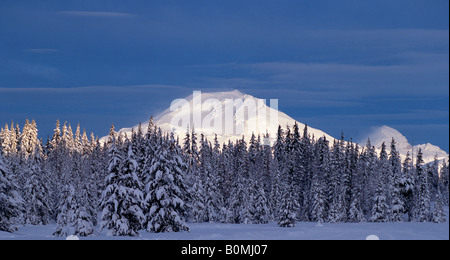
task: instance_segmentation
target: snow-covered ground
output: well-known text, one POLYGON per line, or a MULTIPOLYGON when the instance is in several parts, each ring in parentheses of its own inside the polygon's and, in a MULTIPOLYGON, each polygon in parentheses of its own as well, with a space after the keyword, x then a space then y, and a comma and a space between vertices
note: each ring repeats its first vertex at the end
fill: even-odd
MULTIPOLYGON (((448 206, 446 208, 447 222, 439 224, 431 223, 350 223, 333 224, 325 223, 320 226, 314 223, 297 223, 295 228, 279 228, 276 223, 271 223, 263 225, 257 225, 205 223, 199 224, 189 223, 190 232, 156 234, 143 231, 140 232, 140 237, 112 237, 106 236, 106 231, 97 232, 96 235, 81 239, 98 240, 118 239, 147 240, 364 240, 370 235, 376 235, 382 240, 449 240, 448 206)), ((56 229, 56 224, 51 224, 46 226, 30 226, 20 227, 18 231, 14 233, 0 232, 0 240, 7 240, 11 239, 24 240, 43 240, 64 239, 66 238, 56 238, 51 235, 56 229)))

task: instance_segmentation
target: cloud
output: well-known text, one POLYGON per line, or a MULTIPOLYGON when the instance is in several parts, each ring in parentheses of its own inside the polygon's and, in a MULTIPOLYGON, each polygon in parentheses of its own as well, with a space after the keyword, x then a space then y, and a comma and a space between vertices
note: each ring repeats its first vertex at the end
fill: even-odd
POLYGON ((54 53, 59 51, 57 49, 43 48, 36 48, 34 49, 27 49, 24 51, 31 53, 41 54, 48 53, 54 53))
POLYGON ((73 16, 89 17, 102 18, 132 18, 137 16, 137 15, 129 13, 118 12, 114 12, 94 11, 60 11, 59 13, 66 15, 73 16))
POLYGON ((330 91, 335 90, 343 91, 354 97, 372 97, 381 94, 398 94, 415 96, 448 94, 448 69, 448 53, 405 53, 396 55, 397 62, 393 64, 371 64, 320 62, 292 62, 276 61, 241 64, 229 64, 230 68, 246 75, 247 81, 264 81, 268 84, 279 87, 290 87, 296 89, 319 91, 330 91), (426 86, 427 91, 423 91, 426 86))
POLYGON ((58 78, 61 74, 58 68, 49 65, 32 63, 20 61, 10 61, 12 62, 0 64, 0 68, 7 67, 6 71, 9 71, 15 74, 24 75, 28 75, 48 79, 54 79, 58 78))
POLYGON ((113 92, 111 93, 123 92, 129 93, 144 92, 163 91, 176 92, 185 90, 188 88, 181 86, 172 85, 150 84, 145 85, 141 85, 119 86, 89 86, 73 87, 35 88, 26 87, 18 88, 0 87, 0 92, 8 92, 12 93, 29 92, 39 93, 46 94, 44 93, 65 94, 79 94, 113 92))

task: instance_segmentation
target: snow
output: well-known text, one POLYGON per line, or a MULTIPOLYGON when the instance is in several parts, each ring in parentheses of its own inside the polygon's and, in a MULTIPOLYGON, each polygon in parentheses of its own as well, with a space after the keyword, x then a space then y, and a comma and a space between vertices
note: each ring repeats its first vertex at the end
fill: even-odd
MULTIPOLYGON (((189 106, 190 109, 183 108, 181 112, 168 109, 155 117, 155 122, 165 133, 169 133, 173 131, 182 139, 186 132, 186 128, 172 125, 171 122, 174 117, 178 118, 197 109, 201 109, 200 105, 205 109, 207 105, 205 101, 213 99, 220 101, 220 105, 215 104, 210 111, 204 111, 202 114, 202 121, 212 122, 216 118, 226 119, 225 110, 226 104, 230 102, 234 102, 235 108, 233 115, 235 122, 235 128, 238 128, 242 123, 246 124, 257 119, 249 114, 243 113, 246 111, 245 102, 248 101, 258 103, 258 99, 254 97, 236 90, 228 92, 202 93, 202 104, 194 104, 194 95, 185 98, 184 106, 189 106)), ((449 155, 443 150, 437 146, 427 143, 412 146, 404 135, 394 128, 387 126, 380 127, 376 127, 365 137, 361 139, 360 145, 364 147, 369 137, 372 144, 377 148, 379 153, 382 142, 385 142, 388 148, 392 139, 395 138, 402 162, 404 160, 408 151, 411 153, 411 149, 414 148, 414 156, 420 147, 422 149, 424 162, 428 163, 434 160, 436 154, 439 160, 446 159, 449 155)), ((266 132, 270 134, 271 141, 272 143, 275 139, 279 124, 285 129, 287 125, 291 127, 297 122, 301 132, 306 124, 297 121, 280 111, 277 111, 266 105, 257 108, 257 115, 261 112, 265 112, 267 121, 273 112, 278 115, 278 122, 267 126, 267 130, 261 131, 258 129, 246 129, 243 134, 246 140, 250 140, 252 133, 263 136, 266 132)), ((207 124, 207 126, 202 128, 199 126, 195 125, 197 135, 204 134, 208 140, 213 140, 216 133, 224 133, 224 127, 223 122, 219 122, 218 126, 207 124)), ((308 126, 308 132, 317 139, 321 137, 325 136, 332 145, 335 138, 320 130, 308 126)), ((228 140, 234 141, 243 137, 239 134, 218 134, 218 140, 220 144, 229 142, 228 140)), ((119 132, 131 136, 132 129, 137 130, 139 125, 129 128, 123 128, 119 132)), ((142 123, 144 134, 149 121, 142 123)), ((106 142, 107 136, 100 139, 101 142, 106 142)), ((194 125, 191 114, 191 120, 190 125, 194 125)))
MULTIPOLYGON (((256 116, 247 111, 246 102, 250 104, 258 104, 258 99, 250 95, 244 94, 237 90, 229 92, 202 93, 201 99, 203 103, 197 104, 194 100, 194 95, 184 98, 185 102, 179 102, 179 104, 184 104, 183 109, 174 111, 167 109, 163 112, 155 117, 155 122, 157 126, 161 128, 163 132, 168 133, 174 131, 180 138, 184 138, 187 128, 171 124, 173 117, 180 118, 186 115, 190 116, 191 120, 190 125, 195 125, 195 130, 198 135, 203 134, 209 140, 213 140, 217 132, 218 140, 220 144, 239 139, 244 135, 246 140, 250 140, 253 133, 257 136, 269 133, 273 143, 275 139, 279 124, 283 127, 289 126, 292 127, 297 121, 300 130, 303 130, 304 124, 293 119, 284 113, 276 110, 268 106, 270 102, 261 106, 256 108, 256 116), (234 127, 237 131, 232 134, 225 134, 225 126, 227 119, 225 108, 229 102, 233 102, 235 108, 233 112, 233 118, 235 122, 234 127), (202 122, 207 122, 210 124, 204 124, 203 128, 193 123, 193 111, 200 111, 204 109, 201 118, 202 122), (249 122, 256 122, 260 123, 262 118, 266 119, 266 129, 260 130, 259 127, 251 127, 252 125, 256 126, 256 124, 249 124, 249 122), (207 110, 209 100, 216 100, 220 102, 211 107, 211 110, 207 110), (272 113, 278 114, 278 120, 274 121, 270 124, 269 120, 272 113), (219 118, 226 121, 218 122, 217 126, 216 124, 211 125, 215 118, 219 118), (244 127, 244 134, 239 134, 237 130, 239 127, 244 127), (265 112, 265 117, 258 117, 258 115, 264 115, 265 112)), ((322 131, 308 126, 308 132, 318 138, 325 136, 332 143, 334 138, 322 131)), ((129 128, 124 128, 118 131, 131 136, 132 129, 137 130, 139 125, 129 128)), ((142 124, 144 133, 147 131, 148 121, 142 124)), ((107 136, 100 139, 101 142, 107 141, 107 136)))
POLYGON ((423 159, 424 163, 428 163, 434 161, 436 155, 438 160, 446 159, 449 155, 439 147, 428 143, 427 144, 411 145, 405 136, 401 134, 398 130, 388 126, 375 127, 366 137, 361 139, 360 143, 364 145, 367 141, 368 138, 370 138, 371 143, 376 149, 380 150, 384 141, 389 151, 389 148, 392 138, 394 138, 396 142, 396 147, 401 156, 402 162, 405 158, 408 151, 412 157, 412 151, 414 152, 414 156, 416 155, 420 147, 423 154, 423 159))
MULTIPOLYGON (((80 237, 80 240, 125 240, 129 239, 138 240, 365 240, 369 237, 372 238, 376 235, 381 240, 449 240, 449 223, 448 220, 444 223, 437 224, 433 223, 401 222, 397 223, 341 223, 337 224, 325 223, 318 224, 313 222, 298 222, 294 228, 284 228, 278 227, 277 223, 273 222, 266 224, 231 224, 209 223, 187 223, 190 228, 190 232, 166 233, 151 233, 143 230, 139 231, 140 236, 134 237, 119 237, 107 236, 107 231, 99 231, 98 226, 93 236, 85 237, 80 237)), ((65 237, 54 237, 52 234, 56 228, 56 224, 54 223, 44 226, 37 226, 27 225, 19 228, 17 232, 11 233, 0 231, 0 240, 65 240, 65 237)), ((448 219, 448 207, 444 208, 448 219)))
POLYGON ((80 240, 78 236, 74 235, 71 235, 65 238, 67 239, 65 240, 74 241, 80 240))

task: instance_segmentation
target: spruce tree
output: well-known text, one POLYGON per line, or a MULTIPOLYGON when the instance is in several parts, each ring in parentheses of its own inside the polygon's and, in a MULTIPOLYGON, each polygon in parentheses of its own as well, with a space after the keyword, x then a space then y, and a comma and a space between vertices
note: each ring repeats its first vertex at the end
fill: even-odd
POLYGON ((215 222, 219 221, 219 217, 223 203, 219 185, 219 179, 217 168, 214 166, 218 166, 218 162, 214 160, 214 155, 211 147, 206 138, 204 138, 202 134, 202 139, 200 155, 200 167, 199 169, 204 180, 205 188, 204 192, 204 196, 206 215, 206 221, 211 222, 215 222))
POLYGON ((297 218, 297 213, 299 210, 300 206, 297 200, 295 195, 295 191, 293 183, 293 178, 291 174, 288 179, 284 185, 283 194, 280 203, 277 222, 280 227, 295 227, 296 222, 297 218))
POLYGON ((109 159, 108 174, 106 178, 106 187, 103 192, 101 201, 102 215, 102 229, 106 228, 109 235, 118 236, 137 236, 142 222, 144 221, 144 217, 141 206, 142 204, 142 193, 138 188, 140 184, 136 174, 136 163, 131 148, 128 146, 128 154, 124 156, 116 145, 115 138, 112 137, 108 155, 109 159))
POLYGON ((10 150, 9 152, 11 146, 10 143, 11 139, 10 141, 11 132, 7 124, 5 124, 5 128, 4 129, 2 128, 0 132, 0 151, 2 151, 5 156, 8 156, 10 154, 10 150))
POLYGON ((388 222, 389 220, 389 209, 386 200, 386 194, 384 190, 384 185, 383 181, 380 177, 373 202, 372 215, 370 220, 373 222, 388 222))
POLYGON ((412 221, 414 217, 415 213, 415 179, 414 172, 412 167, 411 159, 409 153, 408 151, 402 167, 402 175, 404 180, 404 184, 401 189, 402 199, 404 202, 404 210, 408 215, 408 221, 412 221))
POLYGON ((186 215, 186 202, 187 190, 184 182, 184 178, 186 169, 186 165, 182 158, 180 149, 175 143, 173 136, 168 140, 161 139, 157 147, 150 171, 152 178, 148 183, 146 188, 147 194, 145 201, 150 208, 147 216, 146 231, 155 233, 189 231, 189 229, 185 222, 184 216, 186 215))
POLYGON ((143 193, 140 191, 144 188, 142 183, 137 174, 138 166, 133 149, 132 145, 130 142, 128 145, 126 157, 125 158, 120 165, 121 169, 120 170, 121 177, 120 175, 121 192, 126 192, 124 199, 121 203, 123 207, 123 212, 124 216, 128 221, 130 230, 127 232, 131 235, 137 235, 142 226, 142 224, 145 220, 143 209, 143 193))
POLYGON ((325 222, 327 219, 328 211, 327 213, 328 201, 325 186, 326 181, 325 180, 329 178, 330 174, 329 161, 329 151, 328 142, 325 137, 321 137, 315 144, 314 154, 313 173, 312 179, 311 202, 311 220, 321 223, 325 222))
POLYGON ((26 163, 28 170, 25 174, 26 181, 24 189, 24 196, 26 208, 26 223, 34 225, 47 225, 50 221, 51 211, 50 194, 48 180, 43 170, 43 156, 41 147, 39 145, 35 147, 35 151, 31 153, 33 157, 29 159, 26 163))
POLYGON ((74 223, 76 219, 76 208, 78 205, 76 199, 76 191, 75 187, 73 183, 66 182, 61 192, 58 206, 57 223, 57 228, 53 235, 59 237, 66 237, 75 233, 74 223))
POLYGON ((18 187, 11 177, 12 177, 11 172, 4 159, 1 150, 0 152, 0 231, 13 232, 17 230, 17 227, 14 225, 16 218, 20 216, 20 208, 22 208, 23 201, 18 191, 18 187))
POLYGON ((396 149, 396 143, 393 137, 391 144, 391 149, 389 157, 389 170, 391 178, 392 186, 391 184, 392 206, 392 221, 397 222, 402 222, 402 216, 405 211, 404 202, 402 195, 402 189, 405 185, 405 180, 402 176, 402 168, 401 163, 400 156, 396 149))
POLYGON ((449 204, 449 166, 448 162, 444 159, 442 165, 440 177, 439 181, 440 185, 441 193, 442 195, 443 205, 448 206, 449 204))
POLYGON ((375 152, 375 148, 371 144, 369 138, 367 143, 360 155, 359 164, 359 170, 361 177, 361 205, 363 212, 364 216, 369 216, 371 213, 373 199, 375 192, 376 184, 375 179, 375 175, 377 160, 377 156, 375 152))
POLYGON ((385 194, 386 203, 388 207, 386 214, 387 214, 388 219, 391 219, 392 213, 391 208, 392 210, 392 196, 391 192, 392 190, 391 175, 389 163, 389 157, 387 152, 387 148, 385 142, 383 142, 381 146, 381 149, 378 164, 379 180, 381 180, 385 194))
POLYGON ((416 165, 415 169, 418 180, 417 199, 417 220, 420 222, 428 222, 430 218, 430 194, 428 182, 428 177, 424 169, 423 162, 423 155, 421 149, 419 148, 416 161, 416 165))
POLYGON ((434 203, 434 208, 432 214, 432 221, 435 223, 442 223, 446 221, 445 215, 443 207, 443 203, 442 196, 440 189, 440 187, 438 187, 437 191, 435 205, 434 203))
POLYGON ((311 190, 312 198, 312 205, 311 220, 320 223, 322 223, 326 221, 326 209, 325 196, 324 192, 325 190, 323 185, 323 181, 320 175, 316 173, 314 177, 313 176, 312 191, 311 190))
POLYGON ((437 195, 437 191, 439 183, 439 161, 436 154, 433 162, 427 165, 426 170, 428 180, 427 180, 429 187, 429 192, 430 200, 435 201, 435 199, 437 195))
POLYGON ((252 223, 255 224, 265 224, 269 222, 269 211, 268 204, 266 196, 263 185, 258 180, 254 180, 253 183, 253 190, 255 191, 252 198, 252 204, 253 202, 252 209, 253 209, 252 216, 252 223))
POLYGON ((344 186, 343 183, 343 171, 345 167, 345 158, 343 150, 343 146, 342 141, 335 141, 332 150, 330 158, 330 163, 331 173, 328 188, 328 199, 330 203, 329 210, 328 221, 331 223, 336 223, 343 222, 346 218, 345 195, 342 191, 344 186))

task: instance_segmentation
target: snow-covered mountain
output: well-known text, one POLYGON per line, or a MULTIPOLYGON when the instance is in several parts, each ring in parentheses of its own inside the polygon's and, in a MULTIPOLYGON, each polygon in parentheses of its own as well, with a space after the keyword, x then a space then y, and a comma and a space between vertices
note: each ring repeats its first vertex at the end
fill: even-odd
POLYGON ((381 149, 381 146, 384 141, 387 146, 388 151, 391 141, 393 137, 396 143, 396 147, 400 154, 403 160, 404 159, 408 151, 411 156, 414 152, 414 158, 417 153, 419 148, 421 148, 423 155, 423 159, 425 163, 433 162, 436 155, 438 160, 440 160, 448 158, 448 154, 443 150, 437 146, 433 145, 429 143, 425 144, 421 144, 412 146, 404 135, 403 135, 397 130, 388 126, 375 127, 372 132, 368 134, 367 138, 364 138, 361 142, 362 145, 364 140, 370 139, 372 145, 374 145, 377 149, 381 149))
MULTIPOLYGON (((292 126, 297 122, 301 131, 305 125, 297 121, 280 111, 269 102, 267 105, 251 95, 244 94, 236 90, 229 92, 201 93, 195 93, 183 99, 177 100, 167 105, 171 107, 155 117, 155 123, 165 132, 173 132, 183 140, 188 127, 194 127, 199 138, 201 133, 211 142, 217 133, 219 144, 241 139, 243 135, 248 142, 253 134, 263 137, 266 133, 270 133, 270 142, 274 142, 279 124, 283 127, 292 126), (274 118, 278 120, 270 120, 274 118)), ((359 145, 364 146, 368 137, 372 144, 379 150, 384 141, 389 146, 393 137, 396 141, 398 150, 403 161, 408 151, 417 155, 418 148, 422 148, 424 163, 432 162, 436 155, 439 160, 448 158, 448 154, 438 147, 431 144, 420 144, 413 147, 399 131, 387 126, 376 127, 359 145)), ((322 131, 308 126, 308 132, 316 138, 325 136, 332 145, 334 138, 322 131)), ((123 128, 119 132, 131 136, 132 129, 137 130, 138 125, 130 128, 123 128)), ((148 121, 142 123, 143 132, 147 131, 148 121)), ((106 137, 101 139, 105 141, 106 137)))
MULTIPOLYGON (((252 96, 244 94, 237 90, 229 92, 201 93, 201 96, 194 94, 186 98, 175 101, 171 104, 175 109, 169 108, 155 117, 155 123, 161 128, 163 132, 173 132, 183 140, 188 127, 194 127, 195 131, 198 135, 203 134, 211 142, 217 133, 219 144, 225 143, 229 140, 234 141, 243 137, 248 141, 254 132, 255 136, 269 134, 272 143, 275 139, 279 124, 284 128, 288 126, 292 127, 296 121, 284 113, 277 110, 271 107, 272 102, 265 102, 252 96), (200 116, 200 120, 195 119, 200 116)), ((308 132, 312 135, 317 138, 324 136, 332 142, 334 138, 322 131, 308 126, 308 132)), ((130 136, 132 129, 137 130, 138 125, 131 128, 123 128, 118 132, 125 133, 130 136)), ((144 132, 147 131, 148 121, 141 124, 144 132)), ((300 131, 303 131, 305 124, 298 122, 300 131)))

